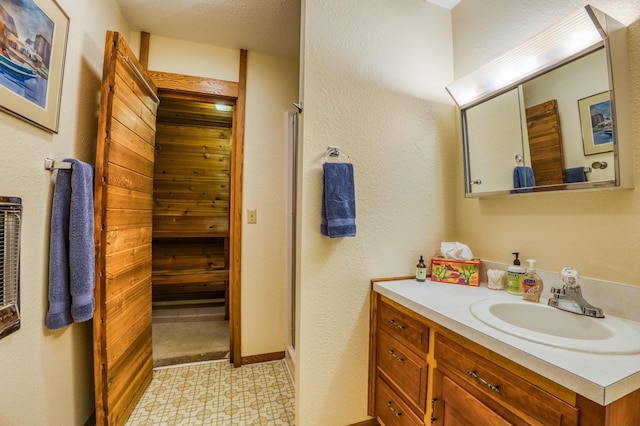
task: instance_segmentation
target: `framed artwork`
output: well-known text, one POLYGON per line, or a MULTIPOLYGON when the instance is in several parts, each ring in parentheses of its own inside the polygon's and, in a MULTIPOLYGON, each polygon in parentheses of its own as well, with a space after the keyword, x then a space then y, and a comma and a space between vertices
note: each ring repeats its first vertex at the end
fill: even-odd
POLYGON ((69 18, 54 0, 0 0, 0 107, 5 111, 30 122, 48 131, 57 133, 58 129, 60 98, 62 85, 65 52, 69 25, 69 18))
POLYGON ((604 92, 589 97, 578 100, 578 104, 583 141, 584 152, 585 156, 613 151, 613 141, 614 137, 613 130, 611 108, 611 104, 609 92, 604 92))

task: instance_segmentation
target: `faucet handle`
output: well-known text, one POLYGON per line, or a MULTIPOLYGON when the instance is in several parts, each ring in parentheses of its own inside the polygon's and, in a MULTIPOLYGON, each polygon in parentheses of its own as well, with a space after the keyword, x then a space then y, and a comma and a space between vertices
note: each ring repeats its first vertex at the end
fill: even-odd
POLYGON ((561 270, 560 275, 561 279, 563 283, 563 287, 572 288, 579 287, 580 275, 577 270, 571 267, 566 267, 561 270))

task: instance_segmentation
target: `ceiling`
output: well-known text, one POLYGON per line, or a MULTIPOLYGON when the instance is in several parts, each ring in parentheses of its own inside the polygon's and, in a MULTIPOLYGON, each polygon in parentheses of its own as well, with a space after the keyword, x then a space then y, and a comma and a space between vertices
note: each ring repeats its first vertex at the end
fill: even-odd
MULTIPOLYGON (((299 57, 300 7, 300 0, 116 0, 131 29, 135 31, 142 31, 155 35, 213 45, 231 49, 245 49, 254 52, 295 59, 299 57)), ((426 0, 451 10, 460 0, 426 0)))
POLYGON ((115 0, 132 30, 146 32, 155 35, 213 45, 231 49, 246 49, 253 52, 296 59, 299 57, 300 9, 300 0, 115 0))

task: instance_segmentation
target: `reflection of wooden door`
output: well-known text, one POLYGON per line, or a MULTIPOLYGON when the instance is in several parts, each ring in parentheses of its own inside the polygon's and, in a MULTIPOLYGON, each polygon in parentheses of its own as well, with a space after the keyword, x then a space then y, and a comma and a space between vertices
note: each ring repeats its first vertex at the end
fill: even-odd
POLYGON ((526 114, 531 162, 534 174, 536 186, 559 184, 565 183, 565 173, 562 142, 557 104, 555 99, 526 109, 526 114))
POLYGON ((145 81, 144 72, 120 35, 114 32, 108 32, 105 49, 96 159, 95 210, 96 268, 96 307, 94 323, 94 364, 97 425, 120 425, 124 423, 152 378, 151 266, 152 209, 154 147, 157 101, 154 88, 145 81))

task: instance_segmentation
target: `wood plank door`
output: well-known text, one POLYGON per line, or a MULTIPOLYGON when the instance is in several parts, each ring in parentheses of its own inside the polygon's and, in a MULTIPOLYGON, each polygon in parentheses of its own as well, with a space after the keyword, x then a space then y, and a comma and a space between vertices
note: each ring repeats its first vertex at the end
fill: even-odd
POLYGON ((563 149, 557 101, 555 99, 527 108, 526 115, 528 131, 530 155, 536 186, 563 184, 565 180, 565 171, 563 155, 563 149))
POLYGON ((99 117, 95 183, 96 303, 94 322, 94 369, 97 425, 123 425, 152 378, 151 266, 153 171, 157 100, 155 89, 122 37, 117 32, 108 32, 106 39, 99 117))

